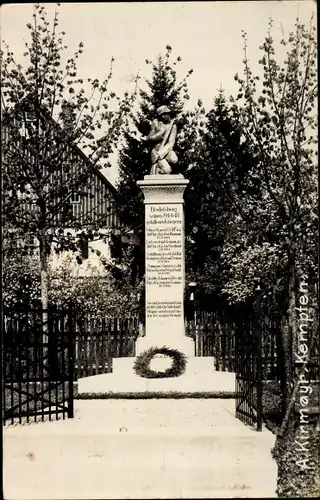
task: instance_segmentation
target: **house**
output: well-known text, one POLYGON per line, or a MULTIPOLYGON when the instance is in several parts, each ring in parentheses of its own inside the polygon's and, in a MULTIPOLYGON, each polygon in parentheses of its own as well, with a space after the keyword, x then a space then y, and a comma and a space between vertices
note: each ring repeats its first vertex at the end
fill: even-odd
POLYGON ((86 269, 93 265, 104 268, 101 264, 101 258, 112 264, 111 247, 111 234, 120 230, 122 226, 117 209, 116 202, 117 191, 101 172, 98 165, 89 160, 79 145, 69 139, 70 121, 61 126, 44 107, 36 108, 33 96, 29 95, 12 111, 2 117, 2 151, 4 206, 4 222, 7 231, 15 232, 18 226, 24 228, 23 237, 16 238, 16 245, 27 245, 31 252, 37 252, 39 245, 37 236, 41 228, 42 213, 47 236, 51 250, 51 265, 58 267, 70 250, 64 251, 66 240, 81 236, 81 251, 73 249, 74 261, 82 261, 81 272, 85 275, 86 269), (88 231, 96 234, 93 240, 87 238, 88 231), (59 249, 63 249, 58 253, 54 252, 59 249), (37 149, 37 154, 32 153, 37 149))

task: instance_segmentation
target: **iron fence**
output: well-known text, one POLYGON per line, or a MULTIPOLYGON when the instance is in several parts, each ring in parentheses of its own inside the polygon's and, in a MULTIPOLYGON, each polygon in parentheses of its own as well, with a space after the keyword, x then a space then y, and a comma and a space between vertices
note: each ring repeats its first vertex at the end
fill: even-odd
POLYGON ((3 308, 2 324, 3 328, 3 379, 4 383, 3 398, 3 422, 9 422, 36 421, 40 420, 73 417, 73 352, 72 313, 71 309, 62 311, 52 307, 47 310, 36 309, 31 306, 16 306, 3 308))
POLYGON ((112 372, 113 362, 113 358, 131 356, 135 356, 135 343, 139 333, 139 317, 125 318, 108 317, 83 315, 75 321, 75 368, 74 379, 112 372))
POLYGON ((222 315, 216 312, 196 311, 193 318, 186 321, 186 331, 187 335, 193 338, 195 342, 195 354, 197 357, 206 356, 214 357, 215 367, 216 371, 222 371, 235 372, 235 325, 232 320, 226 321, 222 315))

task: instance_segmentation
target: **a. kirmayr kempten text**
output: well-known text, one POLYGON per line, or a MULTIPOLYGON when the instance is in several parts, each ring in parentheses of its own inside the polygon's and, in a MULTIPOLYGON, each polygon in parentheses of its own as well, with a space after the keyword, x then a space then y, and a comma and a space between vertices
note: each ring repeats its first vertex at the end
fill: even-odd
POLYGON ((295 353, 295 363, 298 369, 298 384, 299 384, 297 401, 299 409, 299 428, 297 436, 295 440, 295 447, 297 454, 297 464, 301 469, 306 470, 311 469, 310 458, 310 430, 311 428, 309 420, 310 396, 312 392, 312 388, 308 374, 309 370, 308 365, 310 347, 311 331, 313 323, 312 312, 310 307, 307 281, 304 275, 299 287, 299 305, 296 309, 297 313, 298 335, 297 350, 295 353))

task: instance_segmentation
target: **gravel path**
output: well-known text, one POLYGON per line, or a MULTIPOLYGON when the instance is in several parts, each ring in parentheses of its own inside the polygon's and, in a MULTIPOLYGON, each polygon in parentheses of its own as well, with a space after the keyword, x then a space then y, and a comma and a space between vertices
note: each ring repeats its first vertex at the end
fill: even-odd
POLYGON ((116 426, 137 427, 179 427, 192 426, 203 427, 230 426, 243 427, 242 423, 235 417, 235 403, 233 399, 226 400, 218 399, 157 399, 135 400, 109 399, 105 400, 75 400, 75 418, 63 420, 60 416, 58 420, 49 421, 49 417, 45 416, 44 421, 32 422, 27 423, 27 418, 22 419, 22 424, 18 420, 13 424, 6 424, 5 429, 12 427, 17 428, 26 426, 30 427, 47 425, 59 427, 79 427, 87 426, 93 428, 97 426, 106 425, 112 427, 116 426))

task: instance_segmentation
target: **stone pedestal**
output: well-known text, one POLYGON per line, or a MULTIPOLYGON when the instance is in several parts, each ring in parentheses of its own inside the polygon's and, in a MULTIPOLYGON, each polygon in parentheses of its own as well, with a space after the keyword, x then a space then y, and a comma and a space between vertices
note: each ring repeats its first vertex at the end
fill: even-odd
POLYGON ((184 205, 183 196, 185 188, 189 181, 180 175, 147 175, 138 184, 144 193, 145 211, 145 259, 146 309, 146 336, 138 339, 136 345, 136 354, 138 355, 150 347, 161 347, 165 346, 177 349, 189 356, 194 356, 195 349, 193 340, 185 336, 184 317, 184 295, 185 273, 184 237, 184 205))

